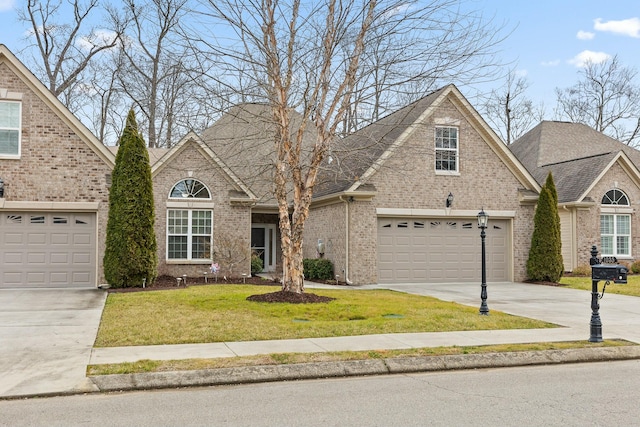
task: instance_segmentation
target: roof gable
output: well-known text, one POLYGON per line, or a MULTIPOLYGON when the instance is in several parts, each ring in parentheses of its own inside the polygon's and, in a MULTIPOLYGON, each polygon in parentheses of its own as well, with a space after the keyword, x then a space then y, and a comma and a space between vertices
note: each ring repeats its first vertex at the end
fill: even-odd
POLYGON ((558 199, 560 203, 583 202, 586 195, 613 165, 618 163, 635 182, 640 183, 638 168, 640 164, 640 152, 583 124, 553 121, 543 121, 512 144, 509 148, 542 186, 548 173, 552 171, 558 194, 558 199))
POLYGON ((404 143, 409 138, 419 125, 425 123, 445 100, 449 100, 463 114, 494 152, 521 183, 525 189, 539 191, 540 187, 531 174, 527 171, 453 84, 442 88, 411 104, 361 129, 345 138, 341 146, 334 149, 340 164, 329 168, 336 178, 332 180, 325 180, 317 194, 321 196, 342 191, 352 192, 362 188, 367 182, 404 143))
POLYGON ((239 191, 243 192, 250 200, 255 200, 256 196, 249 188, 220 158, 200 137, 193 132, 188 132, 178 143, 168 150, 151 165, 152 176, 154 177, 163 169, 172 163, 173 160, 190 144, 194 144, 201 153, 206 157, 210 158, 226 175, 229 181, 235 185, 239 191))
POLYGON ((22 82, 28 86, 35 95, 45 103, 50 110, 54 112, 80 139, 86 143, 88 147, 112 168, 115 163, 115 157, 112 152, 97 139, 86 126, 65 107, 34 75, 5 45, 0 44, 0 64, 5 64, 22 82))

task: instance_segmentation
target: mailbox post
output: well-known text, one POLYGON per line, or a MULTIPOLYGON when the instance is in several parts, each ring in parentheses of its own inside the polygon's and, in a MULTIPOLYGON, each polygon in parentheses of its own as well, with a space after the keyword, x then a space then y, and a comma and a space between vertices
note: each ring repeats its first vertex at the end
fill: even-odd
POLYGON ((624 266, 617 264, 617 259, 614 257, 605 257, 601 260, 597 258, 598 251, 595 245, 591 248, 591 254, 590 263, 592 270, 592 287, 591 306, 592 312, 590 324, 590 335, 589 342, 603 342, 602 328, 602 324, 599 313, 599 299, 603 297, 598 293, 598 282, 603 280, 607 282, 613 281, 618 284, 626 284, 628 271, 624 266))

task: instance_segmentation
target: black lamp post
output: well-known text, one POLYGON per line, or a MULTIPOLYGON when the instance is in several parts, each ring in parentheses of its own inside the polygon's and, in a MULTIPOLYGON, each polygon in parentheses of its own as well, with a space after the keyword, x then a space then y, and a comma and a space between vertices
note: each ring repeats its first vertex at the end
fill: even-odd
POLYGON ((489 315, 489 309, 486 301, 487 299, 486 269, 486 262, 485 239, 486 235, 485 230, 487 228, 488 220, 488 214, 482 209, 477 216, 478 221, 478 225, 481 230, 481 256, 482 266, 481 299, 481 305, 479 311, 480 315, 489 315))

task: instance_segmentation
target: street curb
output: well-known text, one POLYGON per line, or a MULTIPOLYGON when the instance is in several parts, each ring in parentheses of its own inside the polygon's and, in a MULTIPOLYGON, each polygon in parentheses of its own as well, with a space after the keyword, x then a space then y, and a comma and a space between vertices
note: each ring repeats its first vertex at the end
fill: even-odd
POLYGON ((557 350, 552 350, 455 355, 393 358, 350 361, 323 362, 281 365, 268 365, 188 371, 179 371, 127 374, 119 374, 89 377, 100 392, 125 391, 170 388, 241 384, 325 378, 395 374, 452 370, 496 368, 524 366, 640 359, 640 346, 623 346, 557 350))

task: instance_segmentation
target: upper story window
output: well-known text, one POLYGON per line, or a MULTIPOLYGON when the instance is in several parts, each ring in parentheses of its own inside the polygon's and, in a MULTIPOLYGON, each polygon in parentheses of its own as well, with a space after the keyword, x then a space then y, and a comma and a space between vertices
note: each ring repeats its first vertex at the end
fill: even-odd
POLYGON ((616 205, 629 206, 629 201, 625 193, 618 189, 609 190, 602 198, 602 205, 616 205))
POLYGON ((0 101, 0 157, 19 157, 21 152, 21 146, 20 142, 21 136, 21 103, 13 101, 0 101))
POLYGON ((172 189, 169 198, 188 198, 211 199, 210 193, 206 186, 201 182, 195 179, 188 178, 190 179, 185 179, 177 183, 172 189))
POLYGON ((459 169, 458 163, 459 155, 458 149, 459 145, 458 136, 459 135, 457 127, 443 127, 435 127, 435 168, 436 172, 446 172, 457 173, 459 169))

